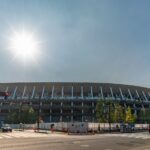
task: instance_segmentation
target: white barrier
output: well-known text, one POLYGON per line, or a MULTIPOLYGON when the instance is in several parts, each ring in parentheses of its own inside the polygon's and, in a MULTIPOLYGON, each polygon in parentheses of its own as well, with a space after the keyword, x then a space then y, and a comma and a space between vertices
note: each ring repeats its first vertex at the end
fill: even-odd
MULTIPOLYGON (((69 123, 64 122, 60 122, 58 123, 41 123, 39 124, 39 128, 45 130, 61 131, 68 131, 68 129, 71 125, 73 122, 68 122, 69 123)), ((120 124, 118 123, 110 123, 112 124, 106 123, 88 123, 86 122, 87 125, 85 126, 89 129, 87 130, 91 130, 98 131, 99 129, 102 130, 109 130, 109 126, 111 125, 111 129, 114 130, 112 129, 120 128, 120 124)), ((10 124, 10 126, 14 129, 35 129, 37 128, 37 124, 10 124)), ((135 124, 135 129, 148 129, 149 124, 135 124)), ((79 124, 84 123, 82 122, 74 122, 76 125, 79 124)))

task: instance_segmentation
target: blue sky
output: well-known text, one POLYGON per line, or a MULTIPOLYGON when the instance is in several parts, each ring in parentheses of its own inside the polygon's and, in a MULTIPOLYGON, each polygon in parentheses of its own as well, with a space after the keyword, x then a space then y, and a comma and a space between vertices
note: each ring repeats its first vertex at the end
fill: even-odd
POLYGON ((0 75, 0 82, 36 82, 40 81, 87 82, 105 82, 131 84, 150 87, 150 8, 149 10, 150 0, 68 0, 0 0, 0 64, 1 68, 0 75), (37 39, 41 41, 40 48, 41 54, 36 63, 23 63, 12 58, 12 54, 7 49, 9 45, 8 37, 10 37, 13 30, 19 31, 22 27, 29 32, 34 32, 37 39))

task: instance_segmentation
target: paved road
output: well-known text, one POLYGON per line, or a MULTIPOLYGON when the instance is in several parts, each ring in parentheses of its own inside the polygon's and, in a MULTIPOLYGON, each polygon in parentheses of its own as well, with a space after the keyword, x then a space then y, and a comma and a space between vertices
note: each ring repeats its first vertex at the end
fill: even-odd
POLYGON ((35 150, 92 150, 143 150, 150 150, 150 135, 147 133, 140 133, 126 134, 128 133, 122 134, 109 134, 91 135, 83 136, 85 135, 77 136, 79 135, 74 135, 54 134, 45 134, 41 133, 25 132, 15 132, 11 133, 0 133, 0 150, 30 150, 28 149, 35 150))

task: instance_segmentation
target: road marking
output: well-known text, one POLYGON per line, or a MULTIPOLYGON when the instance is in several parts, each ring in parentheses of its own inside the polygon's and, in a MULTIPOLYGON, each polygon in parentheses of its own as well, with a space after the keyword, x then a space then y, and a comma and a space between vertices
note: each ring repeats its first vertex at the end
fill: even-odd
POLYGON ((1 137, 4 138, 12 138, 14 137, 10 137, 12 136, 2 134, 1 137))
POLYGON ((131 134, 129 133, 126 133, 122 134, 109 134, 101 135, 99 136, 112 137, 121 137, 134 138, 139 139, 137 138, 142 139, 150 139, 150 135, 141 133, 136 133, 138 134, 134 133, 136 134, 132 133, 131 134))
POLYGON ((28 138, 32 137, 30 138, 35 137, 35 138, 38 137, 36 138, 41 137, 48 137, 48 135, 39 134, 31 133, 0 133, 0 139, 4 139, 4 138, 8 139, 13 138, 28 138))
POLYGON ((89 147, 89 145, 80 145, 80 147, 89 147))
POLYGON ((73 144, 77 144, 81 142, 79 141, 74 141, 73 144))

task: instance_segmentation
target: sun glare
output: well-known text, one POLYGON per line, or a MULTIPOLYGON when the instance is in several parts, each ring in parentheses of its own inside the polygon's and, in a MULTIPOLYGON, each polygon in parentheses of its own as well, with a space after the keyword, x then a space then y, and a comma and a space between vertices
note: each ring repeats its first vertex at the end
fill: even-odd
POLYGON ((35 58, 38 52, 38 40, 37 42, 33 34, 34 33, 30 33, 24 31, 24 30, 20 32, 14 32, 14 33, 10 39, 10 46, 9 48, 12 52, 15 58, 18 58, 25 61, 30 60, 36 59, 35 58))

